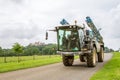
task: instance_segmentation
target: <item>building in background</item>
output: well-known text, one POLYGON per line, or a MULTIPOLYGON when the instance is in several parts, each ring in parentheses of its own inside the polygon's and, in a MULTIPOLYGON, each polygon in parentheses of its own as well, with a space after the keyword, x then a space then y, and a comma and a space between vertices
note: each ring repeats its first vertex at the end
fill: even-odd
POLYGON ((44 43, 39 41, 37 42, 31 43, 28 45, 35 46, 44 46, 46 44, 44 43))

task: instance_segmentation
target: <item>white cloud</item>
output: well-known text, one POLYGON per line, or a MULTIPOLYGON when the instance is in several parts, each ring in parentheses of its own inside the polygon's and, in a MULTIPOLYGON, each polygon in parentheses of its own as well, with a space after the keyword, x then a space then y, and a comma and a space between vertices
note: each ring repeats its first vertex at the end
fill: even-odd
POLYGON ((55 28, 53 27, 59 25, 59 21, 63 18, 67 19, 69 23, 74 24, 74 20, 77 20, 79 25, 86 21, 84 21, 86 16, 91 16, 96 26, 99 28, 101 27, 102 29, 101 33, 103 36, 104 37, 106 46, 108 46, 112 48, 117 49, 120 47, 117 43, 110 43, 113 41, 119 41, 120 39, 120 35, 119 37, 120 31, 119 33, 120 27, 119 29, 120 19, 120 1, 118 0, 73 0, 0 0, 0 33, 1 31, 0 38, 0 46, 7 48, 8 47, 13 46, 11 45, 15 42, 19 42, 24 45, 26 45, 30 43, 31 42, 38 41, 38 40, 46 42, 56 42, 56 38, 54 36, 57 34, 51 33, 49 36, 49 40, 47 41, 45 41, 45 33, 46 29, 51 28, 55 28))

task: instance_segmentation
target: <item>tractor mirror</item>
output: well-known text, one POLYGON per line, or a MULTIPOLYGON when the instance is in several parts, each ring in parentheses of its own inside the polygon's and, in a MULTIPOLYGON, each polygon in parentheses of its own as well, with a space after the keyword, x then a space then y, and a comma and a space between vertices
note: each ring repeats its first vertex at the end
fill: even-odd
POLYGON ((48 38, 48 32, 46 32, 46 41, 48 38))

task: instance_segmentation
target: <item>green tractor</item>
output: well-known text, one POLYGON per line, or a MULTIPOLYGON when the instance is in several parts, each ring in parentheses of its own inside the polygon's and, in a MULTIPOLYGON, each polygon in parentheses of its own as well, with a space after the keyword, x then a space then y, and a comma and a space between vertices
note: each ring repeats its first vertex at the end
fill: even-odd
MULTIPOLYGON (((76 25, 68 25, 70 24, 55 27, 55 28, 56 29, 51 31, 56 31, 57 33, 57 40, 58 48, 57 53, 62 55, 63 63, 66 66, 72 66, 72 65, 74 61, 74 57, 76 54, 79 55, 79 58, 81 62, 86 62, 88 67, 95 67, 96 65, 96 61, 101 62, 103 62, 104 58, 104 44, 103 39, 99 32, 99 30, 97 30, 95 26, 90 18, 91 17, 86 17, 86 22, 90 29, 91 30, 85 30, 85 26, 79 26, 75 24, 76 25)), ((46 33, 46 40, 48 37, 48 33, 46 33)))

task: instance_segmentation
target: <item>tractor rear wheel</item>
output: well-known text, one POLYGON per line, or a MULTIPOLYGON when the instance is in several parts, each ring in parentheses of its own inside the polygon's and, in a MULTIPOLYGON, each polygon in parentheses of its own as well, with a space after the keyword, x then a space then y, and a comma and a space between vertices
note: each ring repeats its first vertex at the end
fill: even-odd
POLYGON ((63 55, 62 57, 64 66, 72 66, 72 65, 74 61, 74 56, 67 56, 63 55))
POLYGON ((101 52, 97 54, 98 56, 98 62, 103 62, 104 58, 104 52, 103 47, 101 47, 100 51, 101 52))

